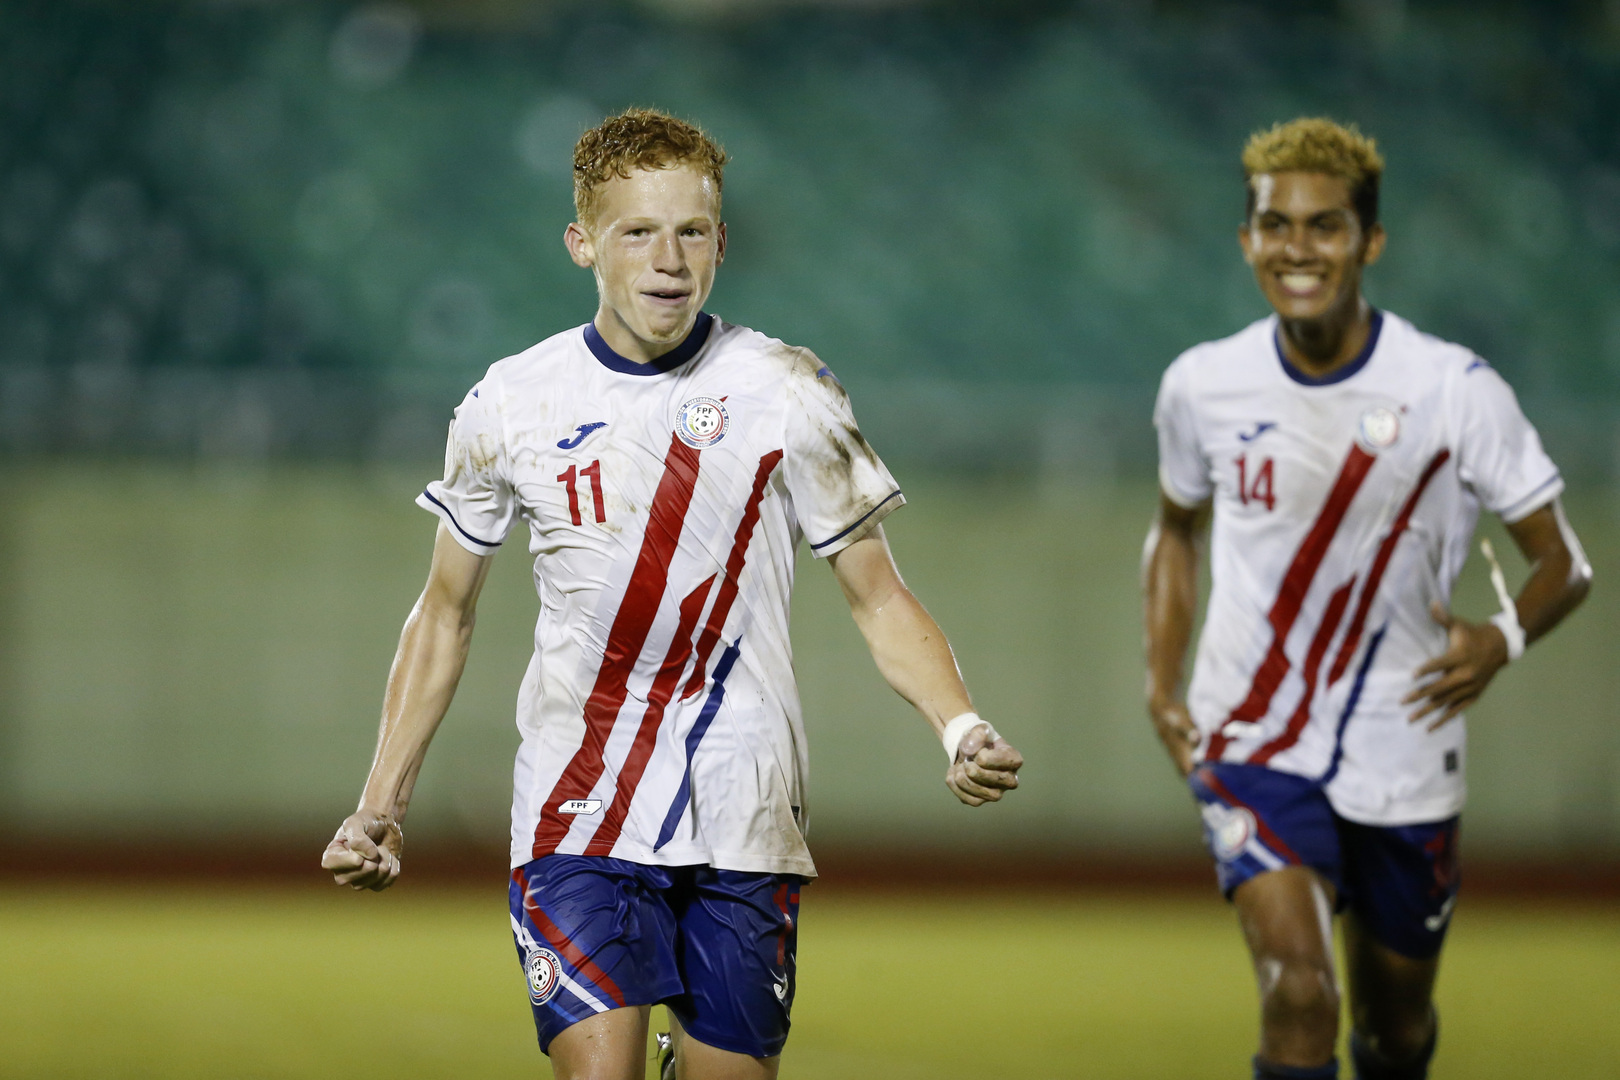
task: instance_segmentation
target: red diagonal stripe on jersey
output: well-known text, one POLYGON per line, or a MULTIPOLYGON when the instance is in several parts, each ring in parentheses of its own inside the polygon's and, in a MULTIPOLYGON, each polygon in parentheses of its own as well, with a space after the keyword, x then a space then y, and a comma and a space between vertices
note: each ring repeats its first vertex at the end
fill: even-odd
POLYGON ((584 708, 585 733, 581 745, 557 781, 536 825, 532 857, 539 858, 552 853, 567 833, 569 824, 558 811, 565 801, 587 797, 604 770, 604 750, 628 691, 628 681, 642 650, 666 589, 669 566, 679 541, 699 472, 699 452, 672 436, 663 474, 651 505, 644 538, 624 596, 615 615, 596 680, 584 708))
POLYGON ((1297 742, 1309 720, 1320 667, 1342 619, 1356 581, 1354 576, 1332 595, 1308 650, 1302 672, 1304 687, 1301 698, 1284 731, 1249 757, 1248 764, 1262 765, 1297 742))
POLYGON ((1255 821, 1256 829, 1263 843, 1277 855, 1292 864, 1300 864, 1303 860, 1270 827, 1259 813, 1254 808, 1233 794, 1220 779, 1210 770, 1205 773, 1203 779, 1213 792, 1228 804, 1247 810, 1255 821))
POLYGON ((1380 546, 1368 575, 1345 638, 1329 672, 1328 685, 1332 686, 1343 676, 1358 647, 1369 610, 1399 538, 1409 526, 1411 517, 1422 495, 1434 476, 1450 457, 1449 449, 1441 449, 1429 463, 1380 546))
POLYGON ((774 450, 761 457, 752 490, 735 534, 734 542, 725 567, 725 576, 697 646, 697 659, 691 676, 682 693, 683 698, 688 698, 702 688, 706 678, 707 663, 721 635, 731 607, 737 596, 748 547, 759 518, 763 495, 770 476, 783 456, 783 450, 774 450))
POLYGON ((527 879, 519 868, 515 873, 523 892, 523 908, 531 923, 550 946, 582 975, 610 997, 617 1006, 623 1007, 625 1003, 624 995, 613 980, 572 941, 570 937, 547 916, 529 890, 527 879))
POLYGON ((673 694, 692 651, 691 637, 715 579, 712 575, 687 595, 680 605, 678 625, 666 656, 655 678, 648 696, 648 703, 635 738, 615 781, 615 791, 604 817, 583 854, 608 856, 620 834, 628 808, 651 756, 666 707, 673 694))
MULTIPOLYGON (((1316 574, 1353 498, 1376 458, 1357 445, 1353 445, 1319 514, 1297 551, 1284 577, 1268 617, 1273 633, 1272 642, 1253 679, 1247 696, 1232 712, 1226 722, 1239 721, 1252 722, 1265 714, 1275 693, 1290 667, 1285 651, 1286 641, 1316 574)), ((1218 761, 1230 740, 1218 730, 1207 743, 1205 760, 1218 761)))

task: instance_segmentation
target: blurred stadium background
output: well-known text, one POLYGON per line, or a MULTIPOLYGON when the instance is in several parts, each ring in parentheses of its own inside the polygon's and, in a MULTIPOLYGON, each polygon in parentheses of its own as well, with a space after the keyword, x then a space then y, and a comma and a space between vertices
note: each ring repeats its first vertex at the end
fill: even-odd
MULTIPOLYGON (((829 884, 954 886, 987 861, 1025 893, 1067 886, 1203 887, 1196 821, 1142 718, 1136 561, 1155 495, 1150 407, 1159 372, 1179 350, 1265 313, 1233 241, 1243 202, 1236 152, 1251 129, 1309 111, 1358 121, 1386 150, 1389 253, 1370 279, 1372 299, 1484 354, 1511 380, 1572 484, 1568 504, 1599 574, 1592 601, 1473 710, 1466 857, 1480 894, 1599 899, 1589 937, 1454 963, 1497 972, 1535 957, 1599 959, 1581 994, 1608 1021, 1567 1033, 1550 1019, 1517 1051, 1565 1076, 1620 1076, 1620 953, 1613 902, 1620 893, 1620 593, 1610 586, 1620 543, 1620 3, 1012 1, 481 0, 362 3, 0 0, 0 450, 10 495, 0 526, 0 882, 14 972, 45 970, 27 942, 70 940, 47 922, 92 900, 43 876, 302 873, 359 791, 394 638, 424 576, 434 523, 409 500, 437 468, 449 411, 488 363, 591 315, 595 294, 559 245, 571 212, 568 150, 583 128, 628 104, 651 104, 703 122, 733 154, 725 197, 732 246, 709 309, 819 351, 851 390, 862 425, 912 498, 889 531, 909 581, 950 632, 979 703, 1029 754, 1025 789, 994 813, 962 813, 940 785, 937 749, 874 673, 828 573, 805 560, 795 607, 797 657, 812 743, 813 836, 829 884)), ((500 881, 516 690, 535 605, 524 556, 499 558, 467 675, 417 788, 406 877, 500 881)), ((0 1059, 0 1076, 220 1075, 190 1061, 89 1067, 34 1028, 37 1053, 0 1059)), ((1218 904, 1204 895, 1163 919, 1214 919, 1236 1069, 1251 1025, 1238 945, 1218 904)), ((1170 1075, 1080 1057, 1009 1064, 1007 1075, 1170 1075)), ((844 899, 847 951, 902 901, 844 899)), ((1456 606, 1477 617, 1493 609, 1483 568, 1469 564, 1456 606)), ((330 1075, 314 1057, 283 1056, 239 1075, 330 1075)), ((862 1075, 835 1047, 802 1077, 862 1075)), ((160 914, 193 901, 160 889, 145 904, 160 914)), ((400 1075, 459 1075, 426 1055, 400 1075)), ((1106 907, 1091 910, 1097 941, 1119 934, 1106 907)), ((1481 1051, 1470 1077, 1519 1059, 1481 1051)))

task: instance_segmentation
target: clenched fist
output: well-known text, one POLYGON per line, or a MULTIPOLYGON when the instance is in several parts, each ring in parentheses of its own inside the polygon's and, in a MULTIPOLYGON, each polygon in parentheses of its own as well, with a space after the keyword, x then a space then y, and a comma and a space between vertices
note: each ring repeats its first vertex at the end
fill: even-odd
POLYGON ((1004 792, 1018 787, 1017 772, 1024 762, 1020 753, 999 735, 990 738, 990 726, 982 724, 971 728, 961 739, 956 758, 947 769, 946 784, 961 802, 973 806, 1000 800, 1004 792))
POLYGON ((392 884, 400 873, 403 842, 402 830, 391 814, 357 811, 345 820, 323 853, 321 863, 323 868, 332 872, 337 883, 356 889, 384 890, 392 884))

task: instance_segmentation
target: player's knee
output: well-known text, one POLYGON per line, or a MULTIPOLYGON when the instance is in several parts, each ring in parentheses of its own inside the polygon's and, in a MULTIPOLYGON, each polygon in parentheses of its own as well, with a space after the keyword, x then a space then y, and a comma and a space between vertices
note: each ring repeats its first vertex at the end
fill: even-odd
POLYGON ((1368 1033, 1367 1040, 1382 1058, 1396 1062, 1405 1062, 1421 1057, 1428 1047, 1433 1035, 1433 1025, 1426 1018, 1418 1022, 1400 1022, 1392 1025, 1386 1024, 1380 1030, 1368 1033))
POLYGON ((1285 1024, 1291 1027, 1325 1031, 1331 1036, 1336 1031, 1340 1005, 1339 993, 1331 970, 1319 963, 1303 960, 1284 960, 1276 963, 1263 985, 1264 1010, 1268 1021, 1285 1024))
POLYGON ((1360 1076, 1365 1080, 1415 1080, 1426 1075, 1428 1063, 1434 1053, 1438 1031, 1437 1016, 1431 1011, 1425 1011, 1420 1017, 1383 1018, 1377 1027, 1358 1021, 1351 1038, 1351 1049, 1360 1076))

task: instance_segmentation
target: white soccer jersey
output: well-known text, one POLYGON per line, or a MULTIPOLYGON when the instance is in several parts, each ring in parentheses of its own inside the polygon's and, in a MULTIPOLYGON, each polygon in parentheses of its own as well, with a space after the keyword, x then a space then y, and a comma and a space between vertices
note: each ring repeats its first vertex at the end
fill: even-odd
POLYGON ((463 546, 482 555, 495 551, 517 518, 527 523, 540 604, 535 653, 521 687, 516 719, 522 740, 514 771, 512 866, 552 853, 603 855, 644 863, 814 875, 805 842, 807 753, 789 643, 789 604, 797 542, 805 536, 818 557, 833 554, 864 535, 904 500, 889 473, 857 430, 845 393, 827 368, 809 352, 703 314, 685 344, 651 364, 634 363, 613 352, 589 323, 495 364, 458 408, 450 430, 445 479, 431 484, 417 502, 440 516, 463 546))
POLYGON ((1464 721, 1459 717, 1433 733, 1407 719, 1415 707, 1399 702, 1414 686, 1413 669, 1446 648, 1446 633, 1429 616, 1431 601, 1446 605, 1468 549, 1480 505, 1513 523, 1551 501, 1563 483, 1505 380, 1471 351, 1426 335, 1395 315, 1376 312, 1368 346, 1354 362, 1323 379, 1312 379, 1282 358, 1276 317, 1257 322, 1230 338, 1197 346, 1176 359, 1163 378, 1156 409, 1163 491, 1188 508, 1213 498, 1212 585, 1187 704, 1204 738, 1203 760, 1252 763, 1322 780, 1336 812, 1359 823, 1389 825, 1438 820, 1459 812, 1465 797, 1464 721))

